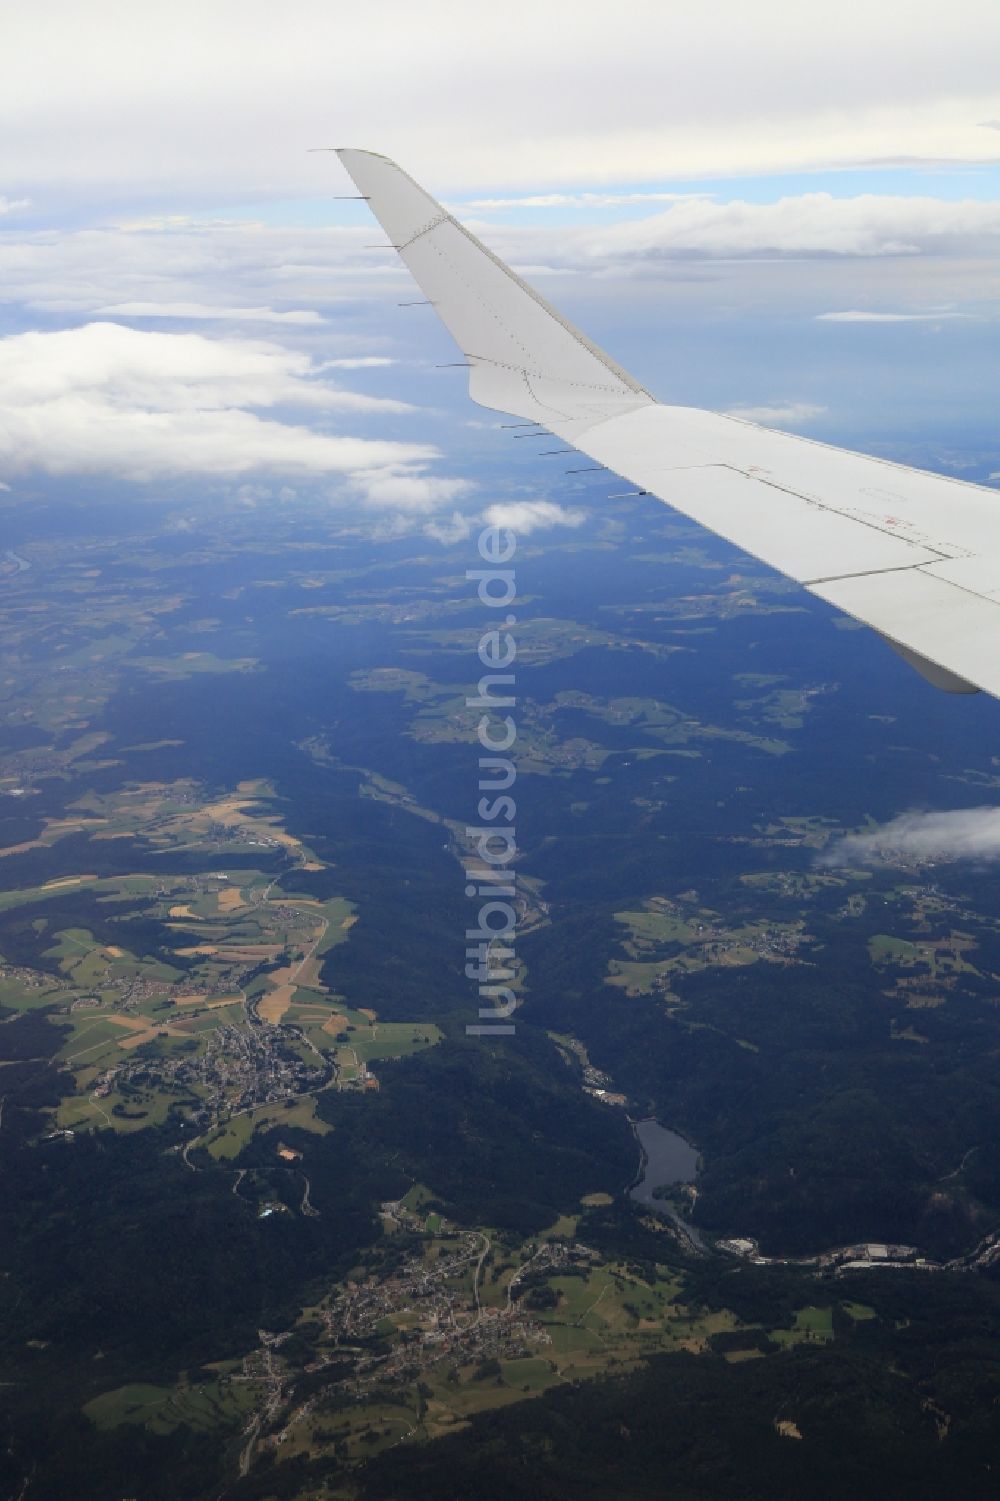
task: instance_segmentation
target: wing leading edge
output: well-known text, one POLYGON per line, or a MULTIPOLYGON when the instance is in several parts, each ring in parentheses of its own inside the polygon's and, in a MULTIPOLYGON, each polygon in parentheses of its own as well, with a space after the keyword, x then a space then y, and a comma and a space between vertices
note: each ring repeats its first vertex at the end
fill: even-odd
POLYGON ((994 490, 825 445, 710 411, 660 404, 386 157, 346 148, 339 156, 420 287, 456 341, 470 367, 470 395, 481 405, 535 422, 610 470, 785 574, 830 604, 876 630, 935 686, 951 692, 985 691, 1000 698, 1000 498, 994 490))

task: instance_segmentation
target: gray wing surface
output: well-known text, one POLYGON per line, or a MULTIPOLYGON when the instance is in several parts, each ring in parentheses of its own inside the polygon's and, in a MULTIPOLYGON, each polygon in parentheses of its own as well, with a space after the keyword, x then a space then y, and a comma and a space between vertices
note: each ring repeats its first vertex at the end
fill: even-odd
POLYGON ((432 303, 468 362, 471 398, 486 407, 536 422, 582 453, 796 581, 814 594, 877 631, 934 685, 952 692, 985 691, 1000 698, 1000 495, 991 489, 851 452, 705 410, 661 404, 564 318, 389 159, 366 151, 344 149, 338 154, 428 300, 432 303))

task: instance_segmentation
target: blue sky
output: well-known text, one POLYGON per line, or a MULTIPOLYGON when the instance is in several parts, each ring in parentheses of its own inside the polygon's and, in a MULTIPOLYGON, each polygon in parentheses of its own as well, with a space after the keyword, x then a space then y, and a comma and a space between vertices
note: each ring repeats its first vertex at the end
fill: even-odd
POLYGON ((4 19, 0 65, 0 479, 14 501, 39 473, 126 481, 140 501, 151 485, 246 489, 258 495, 320 494, 379 525, 437 530, 478 512, 504 483, 492 459, 503 451, 493 418, 467 403, 460 373, 435 371, 452 350, 427 309, 400 309, 411 284, 390 253, 364 248, 383 239, 364 206, 335 199, 352 189, 334 156, 307 149, 328 142, 366 145, 393 155, 664 400, 752 413, 759 420, 982 480, 1000 469, 995 323, 1000 299, 1000 10, 979 0, 956 0, 944 26, 939 5, 912 0, 902 26, 893 7, 723 0, 698 12, 677 0, 624 0, 612 15, 592 0, 551 0, 546 6, 376 0, 347 14, 319 0, 297 0, 280 11, 261 0, 141 7, 54 1, 4 19))

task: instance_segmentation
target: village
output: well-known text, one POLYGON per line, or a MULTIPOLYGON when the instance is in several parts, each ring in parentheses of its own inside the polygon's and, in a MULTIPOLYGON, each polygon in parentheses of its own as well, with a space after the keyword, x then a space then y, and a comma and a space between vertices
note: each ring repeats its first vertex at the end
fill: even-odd
POLYGON ((259 1347, 244 1358, 238 1379, 259 1386, 263 1396, 246 1425, 242 1469, 244 1474, 258 1450, 279 1450, 312 1415, 342 1402, 362 1403, 392 1387, 408 1388, 433 1369, 447 1364, 449 1382, 484 1379, 504 1361, 542 1355, 553 1340, 548 1328, 531 1313, 527 1289, 546 1274, 573 1271, 582 1276, 600 1260, 596 1253, 578 1242, 542 1241, 512 1273, 500 1303, 484 1301, 483 1278, 492 1247, 488 1233, 455 1227, 435 1213, 425 1216, 394 1200, 380 1205, 386 1230, 419 1234, 432 1243, 409 1255, 389 1275, 376 1273, 362 1280, 349 1280, 322 1302, 313 1321, 314 1355, 303 1365, 288 1357, 298 1344, 296 1329, 277 1334, 261 1330, 259 1347), (299 1401, 304 1386, 310 1393, 299 1401))

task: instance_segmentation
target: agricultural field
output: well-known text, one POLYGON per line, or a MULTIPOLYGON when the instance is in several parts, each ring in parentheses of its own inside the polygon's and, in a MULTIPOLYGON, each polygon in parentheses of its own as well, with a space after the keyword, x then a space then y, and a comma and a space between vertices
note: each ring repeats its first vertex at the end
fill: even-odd
MULTIPOLYGON (((457 1436, 440 1463, 483 1440, 502 1470, 501 1433, 538 1436, 526 1486, 558 1493, 544 1454, 605 1409, 648 1491, 641 1439, 670 1420, 709 1467, 672 1479, 697 1491, 719 1454, 730 1478, 756 1443, 745 1420, 760 1399, 767 1439, 825 1472, 846 1426, 921 1442, 922 1423, 966 1490, 995 1406, 990 1370, 991 1284, 998 1196, 984 1128, 993 1107, 1000 953, 995 870, 883 858, 856 868, 832 863, 846 836, 875 834, 908 807, 955 807, 998 785, 995 734, 951 749, 889 651, 860 672, 860 647, 770 575, 639 498, 612 525, 604 505, 577 532, 524 543, 517 630, 518 1036, 474 1043, 463 1030, 478 1004, 459 959, 475 797, 479 610, 463 542, 441 546, 423 531, 374 541, 366 509, 304 499, 265 505, 164 493, 142 508, 96 484, 70 506, 55 482, 36 497, 11 491, 2 507, 25 535, 23 565, 3 576, 0 789, 0 1140, 15 1175, 3 1271, 5 1407, 0 1492, 105 1497, 284 1492, 298 1500, 410 1493, 439 1436, 457 1436), (670 1124, 700 1155, 697 1184, 644 1206, 632 1194, 639 1152, 626 1112, 670 1124), (832 1396, 819 1404, 828 1438, 780 1393, 808 1369, 832 1396), (922 1359, 943 1329, 963 1371, 964 1420, 947 1375, 922 1359), (812 681, 803 663, 842 658, 841 685, 812 681), (868 1271, 871 1245, 919 1248, 883 1269, 868 1271), (857 1270, 822 1260, 828 1247, 857 1249, 857 1270), (938 1409, 950 1418, 954 1461, 934 1432, 938 1409)), ((586 1483, 609 1493, 622 1478, 611 1468, 586 1483)))
MULTIPOLYGON (((458 1228, 442 1218, 425 1186, 416 1185, 385 1219, 387 1269, 355 1272, 307 1308, 288 1334, 262 1336, 261 1347, 223 1365, 217 1385, 119 1388, 87 1403, 85 1414, 102 1427, 141 1421, 154 1428, 183 1421, 229 1423, 238 1409, 256 1452, 271 1450, 278 1461, 337 1454, 355 1464, 400 1442, 426 1440, 460 1430, 476 1415, 540 1395, 559 1385, 638 1368, 650 1355, 667 1352, 723 1356, 728 1363, 760 1359, 801 1344, 825 1344, 834 1338, 831 1306, 803 1306, 780 1328, 742 1320, 725 1308, 708 1311, 688 1301, 684 1275, 666 1263, 634 1265, 598 1253, 586 1245, 586 1217, 607 1195, 587 1195, 578 1215, 563 1216, 539 1236, 521 1240, 487 1226, 458 1228), (272 1436, 265 1439, 252 1421, 254 1409, 268 1413, 272 1436), (377 1367, 357 1356, 375 1339, 383 1355, 377 1367)), ((866 1304, 843 1303, 842 1310, 856 1323, 874 1316, 866 1304)))
POLYGON ((787 922, 762 920, 727 926, 718 913, 697 904, 695 899, 652 897, 645 902, 642 910, 617 912, 614 919, 627 931, 622 945, 627 958, 611 958, 606 983, 623 990, 628 997, 657 993, 677 1000, 670 988, 673 979, 710 967, 737 967, 764 961, 775 963, 794 963, 797 949, 808 940, 803 919, 787 922))
POLYGON ((209 1431, 224 1427, 232 1427, 245 1421, 260 1393, 253 1383, 223 1377, 218 1381, 186 1386, 169 1387, 135 1383, 104 1393, 87 1404, 83 1412, 98 1429, 109 1430, 125 1423, 142 1425, 157 1434, 167 1434, 184 1424, 197 1431, 209 1431))
POLYGON ((303 878, 324 868, 308 847, 285 830, 267 782, 241 781, 229 795, 212 795, 195 782, 127 784, 113 794, 88 793, 73 808, 78 817, 48 822, 33 847, 54 848, 71 835, 99 842, 127 837, 146 850, 151 868, 161 854, 207 853, 217 868, 188 875, 139 869, 127 875, 72 874, 0 893, 0 910, 36 910, 42 968, 0 963, 0 1003, 14 1013, 45 1009, 64 1034, 55 1056, 72 1085, 52 1118, 58 1131, 105 1129, 128 1132, 173 1122, 198 1127, 197 1139, 217 1161, 237 1155, 255 1131, 283 1122, 322 1133, 326 1128, 315 1114, 315 1091, 324 1088, 378 1088, 370 1066, 385 1058, 402 1058, 441 1039, 437 1026, 381 1023, 375 1010, 352 1011, 322 982, 323 961, 335 946, 347 942, 358 915, 352 903, 338 896, 322 899, 297 890, 303 878), (86 892, 102 914, 103 931, 54 925, 47 912, 75 892, 86 892), (140 913, 143 934, 157 933, 155 953, 130 935, 140 913))
POLYGON ((2 856, 50 846, 72 835, 84 833, 99 843, 111 839, 137 838, 154 850, 178 853, 192 848, 223 853, 228 849, 254 849, 286 852, 304 871, 322 868, 311 850, 283 828, 279 814, 273 809, 274 789, 261 779, 242 781, 227 795, 213 796, 211 790, 189 778, 172 782, 130 781, 110 793, 88 792, 69 805, 69 817, 45 818, 43 831, 33 840, 0 850, 2 856))
POLYGON ((965 956, 977 947, 977 941, 968 933, 950 932, 936 939, 919 939, 909 940, 886 934, 876 934, 869 940, 869 951, 873 965, 893 965, 903 971, 919 969, 937 984, 946 983, 961 974, 979 975, 980 971, 965 956))
MULTIPOLYGON (((566 734, 566 716, 572 712, 592 718, 596 724, 629 728, 637 737, 629 753, 638 760, 682 752, 695 756, 702 754, 699 745, 727 741, 755 748, 778 757, 791 749, 787 742, 752 731, 706 724, 656 699, 622 698, 605 699, 574 690, 561 690, 550 703, 530 702, 524 706, 518 728, 518 772, 543 775, 580 770, 600 772, 612 751, 599 739, 578 732, 566 734)), ((422 745, 475 743, 480 712, 466 702, 477 689, 473 681, 461 686, 437 683, 423 673, 402 667, 363 670, 352 675, 351 685, 357 692, 401 694, 403 701, 415 709, 407 733, 422 745)), ((519 638, 518 659, 541 663, 596 644, 613 648, 614 639, 574 628, 567 622, 542 622, 554 631, 552 639, 544 636, 535 656, 530 630, 526 642, 519 638)), ((430 634, 449 637, 456 649, 460 642, 474 652, 475 642, 464 632, 430 634)), ((677 648, 656 647, 660 654, 677 648)))

